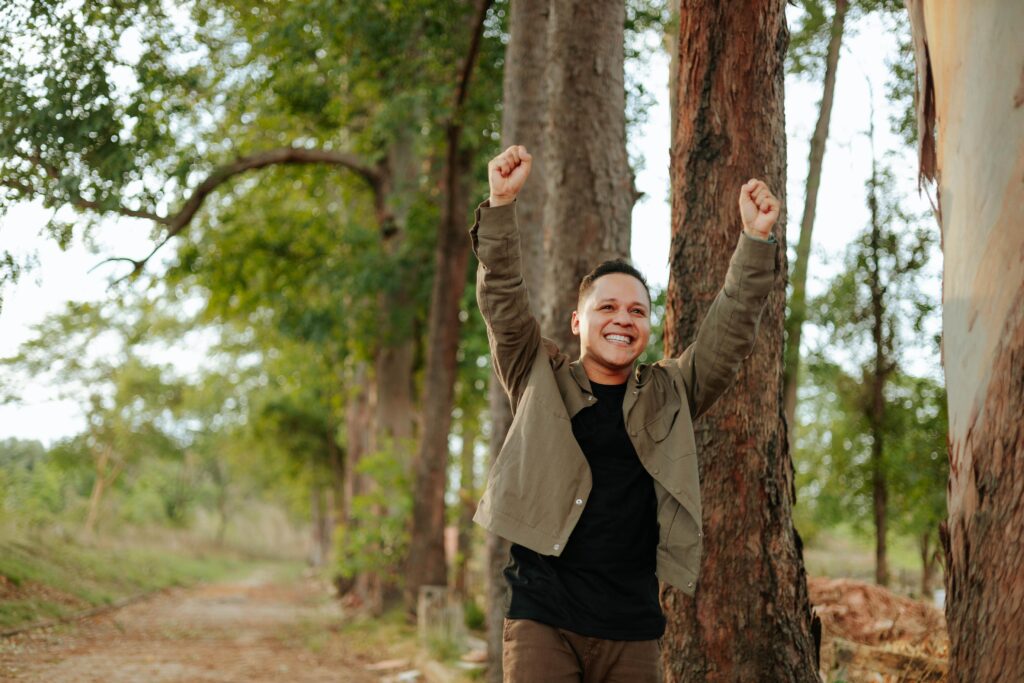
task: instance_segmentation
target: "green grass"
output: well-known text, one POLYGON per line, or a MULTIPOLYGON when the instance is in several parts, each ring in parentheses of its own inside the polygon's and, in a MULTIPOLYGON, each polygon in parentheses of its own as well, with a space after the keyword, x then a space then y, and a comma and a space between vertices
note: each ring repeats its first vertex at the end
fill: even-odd
POLYGON ((164 588, 220 579, 240 573, 254 565, 252 561, 225 553, 173 550, 157 547, 120 547, 116 545, 87 545, 55 539, 8 539, 0 540, 0 626, 6 628, 64 616, 131 596, 164 588))

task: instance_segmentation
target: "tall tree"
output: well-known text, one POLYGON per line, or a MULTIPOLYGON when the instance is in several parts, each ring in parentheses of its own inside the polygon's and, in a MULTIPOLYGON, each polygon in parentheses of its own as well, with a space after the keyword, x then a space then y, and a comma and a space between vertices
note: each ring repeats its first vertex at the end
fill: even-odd
POLYGON ((417 457, 413 515, 407 578, 407 600, 411 605, 421 586, 447 584, 447 569, 444 550, 445 505, 444 498, 447 480, 448 440, 453 402, 460 323, 459 314, 461 297, 465 287, 470 248, 465 235, 465 224, 469 211, 469 187, 473 170, 471 149, 463 144, 464 119, 471 78, 476 66, 484 33, 484 25, 492 0, 477 0, 467 28, 467 47, 459 69, 450 116, 445 127, 445 158, 443 164, 444 205, 435 248, 435 269, 427 331, 428 346, 425 374, 424 428, 417 457))
MULTIPOLYGON (((519 195, 516 209, 519 220, 523 273, 534 315, 540 317, 539 303, 544 272, 544 242, 542 230, 546 195, 544 130, 548 104, 545 71, 548 60, 548 23, 551 0, 512 0, 509 7, 508 27, 509 37, 506 49, 503 81, 502 148, 516 144, 524 145, 533 155, 532 180, 519 195)), ((488 656, 487 678, 490 683, 499 683, 503 680, 502 659, 502 629, 507 586, 502 572, 509 560, 509 545, 506 540, 488 532, 486 544, 488 571, 486 611, 488 656)), ((490 420, 489 466, 496 461, 512 419, 508 398, 496 375, 491 372, 488 397, 490 420)))
POLYGON ((954 5, 908 0, 915 46, 921 176, 937 181, 938 212, 943 245, 943 358, 949 403, 949 514, 943 539, 948 569, 946 611, 951 640, 949 680, 978 682, 1024 680, 1024 631, 1020 627, 1024 590, 1024 494, 1024 371, 1024 230, 1024 87, 1020 68, 1024 61, 1024 3, 989 1, 954 5))
MULTIPOLYGON (((859 433, 847 444, 835 443, 832 449, 843 449, 838 459, 847 461, 850 469, 862 468, 861 485, 844 492, 849 495, 868 492, 876 541, 876 583, 888 586, 887 533, 891 517, 889 497, 894 473, 900 471, 903 454, 892 446, 906 442, 893 427, 891 380, 898 377, 910 349, 922 354, 936 351, 926 336, 927 325, 937 305, 921 286, 933 241, 929 232, 901 207, 901 197, 894 192, 895 178, 892 172, 873 158, 871 175, 866 184, 869 225, 848 249, 844 270, 831 282, 825 294, 811 302, 812 321, 824 326, 833 350, 840 350, 860 366, 859 381, 847 407, 859 433)), ((838 392, 846 383, 836 382, 838 392)))
POLYGON ((581 0, 551 0, 548 27, 547 103, 546 132, 544 137, 546 196, 543 212, 545 251, 553 256, 544 263, 545 276, 541 299, 541 326, 543 335, 554 340, 571 359, 579 355, 579 346, 569 327, 570 314, 576 307, 577 289, 581 278, 603 259, 630 257, 631 212, 637 197, 626 149, 624 45, 626 15, 625 0, 612 0, 598 3, 581 0))
MULTIPOLYGON (((800 542, 792 523, 793 475, 783 417, 781 377, 784 283, 780 277, 762 315, 758 341, 731 390, 695 425, 698 441, 705 542, 700 581, 693 598, 667 586, 661 597, 668 621, 663 653, 668 681, 817 681, 817 655, 800 542)), ((783 99, 784 59, 788 36, 782 0, 766 0, 741 6, 705 0, 684 0, 680 5, 674 121, 671 167, 672 201, 672 234, 665 332, 666 354, 678 356, 695 337, 700 321, 720 288, 740 231, 736 202, 740 186, 753 176, 761 177, 783 198, 785 186, 785 148, 783 99)), ((780 260, 785 261, 784 230, 778 230, 780 260)))
MULTIPOLYGON (((788 425, 794 426, 802 325, 806 319, 806 284, 812 234, 825 150, 828 135, 846 16, 849 5, 848 0, 836 0, 831 21, 821 23, 828 26, 821 99, 815 128, 811 138, 803 209, 796 255, 790 279, 793 288, 789 303, 789 314, 786 320, 786 339, 783 376, 785 414, 788 425)), ((813 18, 819 15, 820 5, 813 1, 804 3, 809 18, 804 28, 807 33, 813 34, 813 18)))

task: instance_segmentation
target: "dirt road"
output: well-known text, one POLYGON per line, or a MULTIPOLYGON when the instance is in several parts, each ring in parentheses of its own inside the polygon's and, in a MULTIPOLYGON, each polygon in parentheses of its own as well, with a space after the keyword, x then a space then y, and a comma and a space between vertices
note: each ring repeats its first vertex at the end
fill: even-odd
POLYGON ((282 581, 262 572, 242 581, 173 590, 113 612, 69 625, 35 631, 0 640, 0 681, 30 681, 70 683, 243 683, 320 683, 356 683, 380 681, 380 674, 366 668, 382 660, 402 657, 401 645, 376 644, 345 625, 345 618, 337 604, 326 596, 322 586, 303 580, 282 581))

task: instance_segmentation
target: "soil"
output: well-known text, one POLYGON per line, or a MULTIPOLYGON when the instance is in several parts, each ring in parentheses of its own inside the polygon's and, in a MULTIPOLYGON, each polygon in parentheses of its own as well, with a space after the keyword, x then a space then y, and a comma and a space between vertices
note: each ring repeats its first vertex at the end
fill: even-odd
POLYGON ((240 682, 353 683, 379 681, 382 660, 395 659, 396 651, 391 645, 375 645, 345 627, 348 620, 336 600, 331 600, 323 584, 308 579, 281 581, 263 571, 244 580, 170 590, 118 610, 71 624, 36 630, 0 640, 0 680, 76 683, 184 683, 240 682))

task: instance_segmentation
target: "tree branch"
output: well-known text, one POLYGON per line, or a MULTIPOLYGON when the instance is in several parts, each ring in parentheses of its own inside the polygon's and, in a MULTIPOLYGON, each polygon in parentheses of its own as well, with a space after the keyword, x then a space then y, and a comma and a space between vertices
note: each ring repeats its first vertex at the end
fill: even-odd
POLYGON ((167 226, 164 236, 145 257, 139 260, 122 257, 114 257, 104 260, 92 269, 113 261, 130 261, 133 265, 132 271, 114 283, 137 276, 149 261, 166 243, 179 234, 189 225, 207 197, 221 185, 237 175, 275 165, 310 164, 323 164, 340 166, 349 169, 361 177, 370 185, 375 197, 375 203, 380 204, 381 190, 387 180, 385 171, 380 167, 375 167, 365 164, 356 155, 331 150, 284 147, 241 157, 230 163, 215 169, 192 192, 179 211, 166 217, 151 217, 155 222, 167 226))

